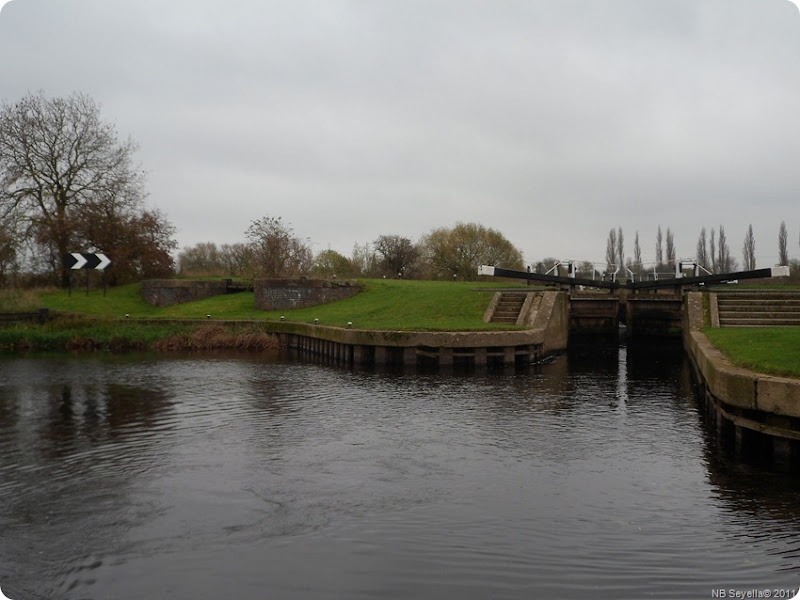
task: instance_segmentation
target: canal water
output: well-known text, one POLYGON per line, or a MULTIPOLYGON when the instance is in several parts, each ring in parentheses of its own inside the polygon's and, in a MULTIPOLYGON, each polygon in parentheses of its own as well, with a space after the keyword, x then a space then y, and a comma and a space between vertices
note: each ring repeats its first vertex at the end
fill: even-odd
POLYGON ((0 359, 0 589, 13 600, 353 599, 711 598, 723 591, 783 590, 800 586, 800 484, 796 478, 728 460, 706 431, 680 347, 584 347, 527 372, 439 373, 367 372, 253 356, 112 356, 6 357, 0 359))

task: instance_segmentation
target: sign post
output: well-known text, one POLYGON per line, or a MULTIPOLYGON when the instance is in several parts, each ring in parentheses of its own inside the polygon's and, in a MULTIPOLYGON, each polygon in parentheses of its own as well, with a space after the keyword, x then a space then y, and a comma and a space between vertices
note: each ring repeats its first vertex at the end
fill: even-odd
MULTIPOLYGON (((106 296, 106 283, 105 270, 111 263, 110 259, 104 254, 100 253, 79 253, 75 252, 69 254, 64 257, 64 265, 71 270, 91 269, 103 272, 103 295, 106 296)), ((89 277, 87 272, 87 296, 89 293, 89 277)), ((70 275, 69 290, 71 296, 72 283, 70 275)))

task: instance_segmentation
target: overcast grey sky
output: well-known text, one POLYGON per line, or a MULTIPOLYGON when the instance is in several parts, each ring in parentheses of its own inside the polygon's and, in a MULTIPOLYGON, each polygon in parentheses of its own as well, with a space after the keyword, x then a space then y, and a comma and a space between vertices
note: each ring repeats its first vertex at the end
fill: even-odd
POLYGON ((81 90, 92 95, 123 138, 131 135, 140 145, 137 157, 148 174, 149 203, 162 209, 178 230, 179 244, 242 242, 249 222, 266 215, 281 216, 318 251, 330 248, 349 256, 354 243, 368 243, 381 234, 400 234, 416 240, 432 228, 471 220, 502 231, 533 262, 546 256, 603 261, 608 229, 622 226, 629 256, 637 229, 645 259, 653 260, 657 225, 673 230, 679 256, 693 257, 700 228, 724 225, 732 252, 741 263, 741 248, 748 223, 755 227, 758 267, 776 263, 779 222, 788 223, 790 257, 800 257, 800 119, 800 10, 788 0, 142 0, 12 0, 0 12, 0 98, 12 102, 32 90, 55 96, 81 90))

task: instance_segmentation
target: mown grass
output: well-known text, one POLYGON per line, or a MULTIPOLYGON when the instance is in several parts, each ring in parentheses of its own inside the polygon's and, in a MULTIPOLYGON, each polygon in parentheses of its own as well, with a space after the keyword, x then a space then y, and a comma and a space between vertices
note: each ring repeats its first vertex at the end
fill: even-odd
POLYGON ((703 331, 708 339, 733 362, 738 365, 761 373, 793 377, 800 377, 800 328, 708 328, 703 331))
POLYGON ((369 329, 433 331, 437 330, 458 331, 468 331, 492 329, 508 329, 509 325, 483 323, 483 315, 493 295, 492 291, 478 291, 483 285, 471 282, 363 280, 364 291, 349 299, 329 304, 288 311, 267 312, 267 318, 276 319, 283 315, 289 320, 311 322, 318 318, 321 324, 344 326, 351 321, 354 328, 369 329))
POLYGON ((141 295, 141 287, 139 283, 109 288, 105 294, 100 290, 93 290, 87 295, 85 290, 74 289, 71 294, 64 290, 48 290, 39 292, 39 302, 41 308, 48 308, 51 312, 110 318, 124 318, 127 313, 132 317, 149 318, 158 316, 161 310, 144 302, 141 295))
MULTIPOLYGON (((143 302, 139 284, 110 289, 104 297, 101 291, 93 291, 88 295, 75 289, 70 297, 65 291, 43 293, 40 297, 41 304, 54 312, 118 318, 174 319, 205 319, 209 314, 213 319, 266 321, 279 320, 282 315, 288 321, 309 322, 319 319, 321 324, 344 326, 351 321, 354 328, 401 330, 432 330, 465 331, 510 328, 502 325, 483 323, 482 318, 493 292, 475 290, 488 287, 486 283, 466 282, 389 280, 373 279, 360 281, 364 291, 349 299, 308 308, 279 311, 261 311, 254 308, 254 294, 249 292, 214 297, 165 308, 157 308, 143 302)), ((519 287, 519 284, 499 283, 492 282, 492 287, 519 287)))

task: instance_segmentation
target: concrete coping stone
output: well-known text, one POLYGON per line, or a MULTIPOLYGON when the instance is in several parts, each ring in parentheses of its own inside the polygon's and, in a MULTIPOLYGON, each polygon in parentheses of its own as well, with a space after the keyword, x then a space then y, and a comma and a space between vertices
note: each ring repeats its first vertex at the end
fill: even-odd
POLYGON ((701 331, 690 331, 690 349, 701 372, 707 383, 712 394, 729 405, 758 410, 779 416, 800 417, 800 379, 763 374, 734 365, 720 350, 715 347, 701 331))

